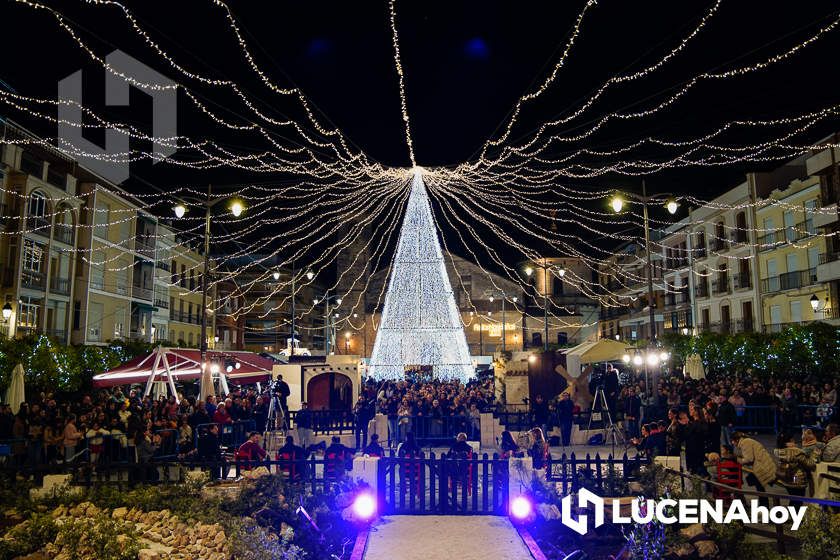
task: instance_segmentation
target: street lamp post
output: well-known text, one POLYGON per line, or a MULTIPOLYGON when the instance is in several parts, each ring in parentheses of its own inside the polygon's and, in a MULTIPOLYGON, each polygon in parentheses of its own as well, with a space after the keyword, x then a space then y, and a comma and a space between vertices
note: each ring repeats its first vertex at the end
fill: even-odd
MULTIPOLYGON (((649 355, 655 351, 656 332, 652 255, 650 245, 649 204, 654 203, 662 204, 670 214, 674 215, 680 205, 672 195, 666 193, 652 196, 648 196, 646 188, 646 182, 643 178, 641 185, 642 189, 641 196, 633 194, 627 195, 642 204, 643 210, 643 220, 645 240, 646 266, 649 317, 650 327, 649 347, 648 351, 649 355)), ((623 205, 623 199, 617 194, 611 201, 612 209, 617 213, 621 212, 623 205)), ((649 380, 649 368, 657 363, 651 363, 651 359, 644 360, 646 376, 646 392, 650 391, 649 380)))
POLYGON ((6 337, 11 337, 11 323, 10 321, 13 311, 11 304, 8 300, 2 308, 2 317, 5 324, 5 333, 4 333, 6 337))
MULTIPOLYGON (((205 201, 195 200, 195 204, 203 204, 205 208, 205 221, 203 246, 204 250, 202 286, 201 321, 200 344, 200 366, 202 370, 207 367, 206 356, 208 347, 207 338, 207 303, 209 272, 210 229, 212 209, 221 203, 228 202, 228 197, 220 197, 213 200, 211 185, 207 187, 207 197, 205 201)), ((240 200, 232 199, 229 208, 234 217, 239 217, 244 210, 244 206, 240 200)), ((180 219, 185 215, 187 209, 184 203, 180 202, 174 207, 174 215, 180 219)))
MULTIPOLYGON (((643 208, 643 219, 645 239, 646 268, 650 330, 650 338, 651 346, 656 340, 656 330, 654 300, 652 255, 650 246, 649 203, 662 203, 670 214, 675 214, 679 206, 675 198, 667 193, 653 196, 647 196, 646 181, 642 179, 642 196, 632 194, 628 196, 641 203, 643 208)), ((621 212, 624 203, 621 197, 617 195, 611 200, 611 206, 616 213, 621 212)))
MULTIPOLYGON (((342 302, 342 298, 334 295, 330 295, 328 290, 323 299, 325 307, 325 321, 324 325, 325 333, 325 343, 324 347, 325 351, 325 356, 329 356, 334 322, 332 320, 332 316, 330 306, 330 299, 334 298, 336 306, 340 306, 342 302)), ((313 303, 316 305, 320 302, 316 298, 313 303)), ((306 276, 310 276, 308 272, 306 276)))
MULTIPOLYGON (((543 269, 544 275, 544 285, 543 289, 544 303, 544 338, 543 343, 545 353, 548 351, 548 337, 549 333, 548 312, 549 303, 548 298, 548 271, 551 266, 546 259, 542 259, 545 261, 541 264, 534 262, 533 265, 543 269)), ((530 266, 525 267, 525 275, 530 279, 534 269, 530 266)), ((566 272, 565 268, 561 265, 556 272, 562 279, 566 272)))

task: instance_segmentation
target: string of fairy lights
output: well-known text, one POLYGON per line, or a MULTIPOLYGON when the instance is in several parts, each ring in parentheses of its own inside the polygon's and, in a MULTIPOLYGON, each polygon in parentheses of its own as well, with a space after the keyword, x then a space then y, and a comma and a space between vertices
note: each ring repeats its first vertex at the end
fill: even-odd
MULTIPOLYGON (((86 37, 87 31, 54 7, 32 0, 13 1, 45 17, 90 61, 112 75, 144 91, 177 90, 189 104, 189 109, 220 134, 235 136, 236 142, 219 142, 214 133, 158 137, 71 100, 45 98, 0 88, 0 104, 25 118, 55 126, 114 131, 154 147, 104 154, 26 134, 3 139, 18 146, 60 151, 67 159, 127 164, 151 160, 185 171, 227 169, 266 177, 265 181, 230 186, 219 193, 241 205, 239 213, 214 215, 213 244, 226 250, 213 252, 212 273, 204 281, 226 295, 208 308, 220 313, 233 298, 242 301, 231 316, 257 318, 249 331, 287 332, 289 302, 302 291, 320 290, 337 300, 332 324, 352 329, 379 328, 378 316, 369 313, 373 272, 388 275, 396 291, 414 288, 398 286, 410 230, 422 231, 429 251, 439 242, 464 298, 459 325, 470 326, 475 316, 492 324, 501 320, 480 308, 456 265, 447 237, 453 238, 504 302, 528 318, 529 324, 560 328, 593 326, 598 320, 582 317, 577 308, 545 296, 522 267, 543 265, 546 278, 552 277, 602 307, 625 307, 641 298, 647 275, 642 231, 647 220, 656 232, 668 232, 682 222, 688 235, 703 234, 704 244, 680 248, 680 256, 701 264, 688 273, 703 279, 735 268, 771 239, 792 237, 797 248, 821 247, 838 234, 799 223, 720 222, 724 214, 772 209, 803 213, 802 205, 773 197, 711 200, 692 194, 650 197, 654 211, 647 218, 640 201, 630 195, 610 211, 624 190, 609 184, 613 176, 636 180, 667 170, 786 162, 825 148, 840 148, 840 142, 813 142, 812 131, 838 118, 840 104, 795 114, 727 120, 707 131, 681 138, 653 135, 604 139, 613 124, 648 120, 680 105, 701 83, 734 81, 798 59, 840 27, 840 13, 835 11, 810 28, 780 39, 763 59, 698 73, 667 91, 618 110, 600 110, 605 98, 631 83, 637 86, 679 60, 721 14, 722 0, 714 0, 669 48, 639 69, 614 75, 553 119, 528 123, 530 104, 549 101, 570 59, 581 50, 580 40, 595 17, 609 17, 609 8, 593 0, 582 2, 557 57, 543 78, 517 100, 497 130, 468 161, 449 167, 420 167, 413 140, 397 0, 388 0, 388 13, 396 88, 410 168, 393 168, 378 163, 321 115, 300 88, 279 83, 260 64, 232 7, 220 0, 208 2, 222 17, 234 49, 249 72, 273 98, 270 104, 256 98, 234 80, 211 77, 190 67, 163 47, 155 31, 145 26, 125 4, 111 0, 84 0, 91 7, 112 15, 176 76, 172 83, 142 81, 116 68, 86 37), (81 113, 83 122, 56 116, 63 105, 81 113), (428 229, 417 228, 416 220, 427 220, 416 197, 429 207, 428 229), (617 258, 614 243, 637 248, 617 258), (693 208, 690 221, 680 218, 679 208, 693 208), (567 268, 547 264, 556 259, 574 262, 567 268), (342 254, 344 268, 331 273, 342 254), (216 103, 217 94, 235 102, 216 103)), ((91 204, 93 194, 107 186, 50 199, 34 227, 23 222, 0 233, 10 237, 39 230, 44 220, 58 224, 70 211, 74 226, 93 235, 106 224, 122 233, 112 246, 129 251, 139 242, 167 247, 167 258, 187 261, 179 274, 165 278, 164 286, 195 294, 201 287, 183 288, 180 277, 204 274, 203 261, 192 257, 205 229, 202 202, 208 194, 205 186, 185 183, 163 191, 131 193, 129 207, 101 208, 91 204), (171 221, 172 225, 148 232, 129 231, 139 212, 171 221), (174 205, 199 200, 180 215, 171 214, 174 205)), ((684 291, 685 267, 665 257, 674 247, 657 235, 648 245, 657 258, 657 288, 672 295, 684 291)), ((133 265, 123 253, 80 244, 64 249, 103 273, 124 275, 133 265)), ((298 322, 322 314, 323 300, 296 307, 297 329, 323 329, 298 322)), ((392 317, 402 314, 384 284, 371 298, 392 317)), ((28 210, 33 194, 0 184, 0 194, 28 210)), ((817 206, 807 209, 809 218, 830 211, 817 206)), ((6 207, 6 222, 19 216, 6 207)))

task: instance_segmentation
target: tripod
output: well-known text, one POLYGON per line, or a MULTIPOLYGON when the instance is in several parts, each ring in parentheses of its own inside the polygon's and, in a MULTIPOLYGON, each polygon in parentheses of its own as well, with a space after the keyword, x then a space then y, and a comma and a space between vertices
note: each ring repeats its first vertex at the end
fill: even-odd
POLYGON ((288 425, 286 419, 286 411, 283 410, 278 393, 271 392, 268 411, 264 433, 264 439, 266 443, 266 451, 270 453, 269 445, 271 440, 270 436, 273 431, 280 430, 284 436, 288 430, 288 425))
POLYGON ((613 455, 615 454, 615 447, 620 442, 625 444, 625 439, 623 434, 614 423, 606 399, 603 386, 598 386, 595 394, 590 412, 589 421, 587 431, 591 430, 593 417, 596 413, 596 406, 600 406, 600 416, 604 426, 604 440, 606 444, 612 437, 613 455))

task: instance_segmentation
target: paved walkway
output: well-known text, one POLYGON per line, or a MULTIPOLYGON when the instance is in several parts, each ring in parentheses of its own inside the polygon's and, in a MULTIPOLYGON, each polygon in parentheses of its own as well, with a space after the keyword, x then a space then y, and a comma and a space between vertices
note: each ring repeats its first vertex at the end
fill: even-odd
POLYGON ((412 516, 407 515, 385 517, 371 530, 365 560, 447 560, 456 556, 459 560, 528 560, 532 558, 515 529, 506 517, 493 516, 412 516))

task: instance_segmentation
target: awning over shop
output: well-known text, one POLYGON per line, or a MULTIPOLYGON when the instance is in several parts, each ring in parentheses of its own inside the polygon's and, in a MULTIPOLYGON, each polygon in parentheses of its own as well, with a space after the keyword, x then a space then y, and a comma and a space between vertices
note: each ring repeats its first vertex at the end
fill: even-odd
POLYGON ((585 342, 574 347, 564 351, 566 358, 566 370, 571 376, 576 378, 581 375, 581 365, 594 363, 620 360, 626 352, 627 347, 625 343, 605 338, 592 342, 585 342))

